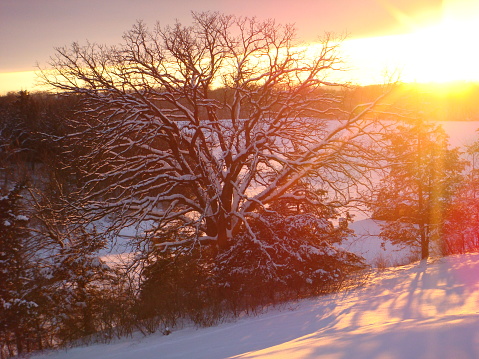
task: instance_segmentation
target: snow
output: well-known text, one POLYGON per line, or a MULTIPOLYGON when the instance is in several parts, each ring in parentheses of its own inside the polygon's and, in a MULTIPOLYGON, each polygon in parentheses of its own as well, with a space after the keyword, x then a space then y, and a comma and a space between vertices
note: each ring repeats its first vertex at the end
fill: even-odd
MULTIPOLYGON (((165 336, 160 333, 145 337, 138 333, 131 338, 120 339, 110 344, 101 344, 51 352, 31 357, 35 359, 77 359, 90 357, 99 359, 160 358, 166 359, 183 358, 213 359, 228 358, 244 359, 249 358, 263 359, 268 358, 353 358, 357 359, 376 358, 479 358, 479 264, 479 253, 445 258, 429 263, 422 262, 376 273, 368 285, 358 290, 288 304, 256 317, 246 317, 233 322, 223 323, 215 327, 199 329, 192 327, 172 331, 170 335, 165 336)), ((415 255, 409 248, 400 248, 378 238, 380 222, 369 219, 355 221, 350 226, 357 234, 342 243, 342 247, 364 257, 367 263, 375 267, 406 263, 415 255)), ((129 242, 145 229, 132 226, 124 229, 113 245, 99 253, 108 264, 127 262, 132 254, 129 242)), ((477 136, 478 121, 442 123, 451 138, 451 146, 470 144, 477 136)))
POLYGON ((219 359, 226 358, 247 359, 286 358, 290 359, 347 358, 363 359, 380 358, 479 358, 479 263, 479 254, 467 254, 416 263, 372 274, 367 285, 359 289, 288 304, 256 317, 246 317, 231 323, 224 323, 215 327, 198 329, 190 328, 174 331, 167 337, 159 333, 146 337, 139 336, 119 340, 110 344, 101 344, 47 353, 32 358, 39 359, 115 358, 119 359, 138 358, 147 359, 154 358, 171 359, 176 358, 219 359))
POLYGON ((388 241, 383 241, 379 236, 382 221, 370 219, 365 219, 351 223, 348 227, 354 231, 354 235, 348 237, 348 239, 342 242, 340 246, 346 250, 354 253, 364 258, 366 263, 373 267, 387 267, 406 264, 410 263, 412 260, 419 259, 418 249, 409 247, 401 247, 393 244, 388 241))
POLYGON ((454 147, 458 146, 459 147, 470 145, 477 140, 478 133, 479 129, 479 121, 437 121, 444 129, 449 138, 450 145, 454 147))

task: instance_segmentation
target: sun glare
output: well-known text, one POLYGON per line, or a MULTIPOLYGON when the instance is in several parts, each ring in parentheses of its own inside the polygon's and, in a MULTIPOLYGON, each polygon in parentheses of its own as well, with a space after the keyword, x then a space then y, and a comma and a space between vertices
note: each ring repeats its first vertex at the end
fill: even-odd
POLYGON ((342 45, 351 80, 361 84, 380 83, 388 80, 386 73, 395 76, 401 81, 407 82, 438 83, 461 81, 475 82, 479 81, 479 49, 471 40, 479 31, 479 7, 468 8, 472 11, 465 11, 467 3, 462 0, 462 6, 445 5, 443 18, 434 24, 428 23, 428 25, 415 24, 409 33, 399 35, 349 40, 342 45))
MULTIPOLYGON (((386 10, 410 32, 397 35, 346 40, 342 43, 341 52, 344 61, 341 67, 345 70, 334 73, 327 79, 331 81, 355 83, 360 85, 377 84, 393 81, 425 83, 479 82, 479 48, 474 42, 479 30, 479 0, 444 0, 442 4, 442 17, 438 18, 437 13, 409 16, 391 5, 390 0, 377 0, 386 10)), ((0 73, 0 94, 16 89, 43 90, 35 84, 35 71, 25 72, 0 73)), ((316 56, 319 46, 310 45, 311 56, 316 56)))

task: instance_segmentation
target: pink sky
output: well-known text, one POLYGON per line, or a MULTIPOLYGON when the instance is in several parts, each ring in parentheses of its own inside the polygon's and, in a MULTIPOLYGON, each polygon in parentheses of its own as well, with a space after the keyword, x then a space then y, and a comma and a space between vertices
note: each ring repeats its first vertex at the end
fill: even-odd
POLYGON ((295 23, 301 38, 307 41, 314 40, 325 31, 340 33, 349 33, 351 37, 363 37, 400 33, 407 30, 407 20, 422 17, 439 17, 441 12, 442 0, 268 0, 95 0, 0 0, 0 72, 25 71, 34 70, 36 62, 43 64, 54 51, 55 46, 67 45, 74 41, 83 42, 87 41, 113 44, 120 41, 122 33, 140 18, 152 25, 157 19, 163 24, 169 24, 177 20, 188 22, 190 11, 202 11, 206 10, 264 18, 273 18, 282 23, 295 23))

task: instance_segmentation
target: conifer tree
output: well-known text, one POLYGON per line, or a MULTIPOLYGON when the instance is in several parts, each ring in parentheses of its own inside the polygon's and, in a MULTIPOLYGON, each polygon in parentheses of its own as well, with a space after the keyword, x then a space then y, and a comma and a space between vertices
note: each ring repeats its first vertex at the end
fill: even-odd
POLYGON ((444 221, 444 215, 448 204, 452 199, 455 190, 462 178, 461 173, 465 165, 460 158, 459 149, 449 149, 447 136, 441 127, 421 120, 410 123, 405 123, 398 126, 396 130, 387 135, 389 145, 387 149, 391 162, 388 168, 387 175, 379 182, 379 186, 375 189, 371 206, 373 213, 373 218, 385 220, 380 237, 397 244, 419 246, 422 260, 429 257, 430 242, 440 238, 444 221))
POLYGON ((25 187, 19 184, 0 197, 0 275, 2 279, 0 283, 0 342, 7 346, 10 355, 20 354, 26 350, 28 332, 34 329, 30 322, 35 316, 38 305, 32 298, 32 291, 34 286, 32 278, 32 269, 29 262, 28 250, 26 243, 28 232, 25 225, 29 218, 22 213, 21 200, 21 192, 25 187))
POLYGON ((470 252, 479 250, 479 171, 478 167, 479 163, 479 141, 477 141, 466 148, 469 162, 465 177, 461 186, 456 193, 453 201, 449 207, 446 216, 442 241, 443 249, 444 254, 454 254, 470 252))

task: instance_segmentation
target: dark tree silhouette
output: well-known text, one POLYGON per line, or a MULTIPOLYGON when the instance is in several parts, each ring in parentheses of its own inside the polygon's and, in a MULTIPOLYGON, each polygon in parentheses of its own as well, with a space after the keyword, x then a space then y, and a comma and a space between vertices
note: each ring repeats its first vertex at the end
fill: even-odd
POLYGON ((83 154, 83 211, 90 220, 108 217, 113 221, 111 229, 120 229, 146 220, 156 224, 150 233, 155 244, 163 247, 197 243, 215 243, 219 249, 227 249, 236 233, 261 211, 275 201, 288 198, 318 204, 326 199, 315 196, 319 188, 328 194, 327 200, 345 203, 349 199, 351 186, 369 167, 374 156, 368 138, 374 126, 367 117, 377 102, 361 106, 348 113, 340 110, 340 92, 334 89, 339 84, 327 82, 327 75, 339 68, 338 46, 328 35, 314 52, 296 41, 294 27, 278 25, 274 22, 209 13, 193 13, 193 25, 156 26, 151 32, 141 21, 124 34, 122 45, 109 47, 92 44, 58 48, 49 65, 51 69, 42 71, 43 80, 57 90, 80 94, 88 105, 69 138, 81 144, 83 154), (315 191, 295 192, 298 181, 307 182, 315 191))

